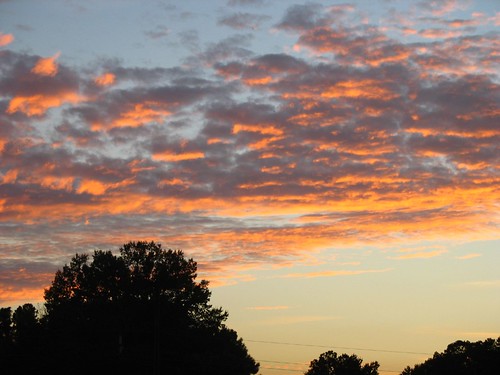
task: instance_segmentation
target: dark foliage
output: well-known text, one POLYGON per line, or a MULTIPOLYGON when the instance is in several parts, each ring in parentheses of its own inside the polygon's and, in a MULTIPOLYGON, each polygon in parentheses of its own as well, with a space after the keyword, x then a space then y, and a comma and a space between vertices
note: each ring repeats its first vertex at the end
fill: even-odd
POLYGON ((435 353, 432 358, 428 359, 424 363, 415 365, 413 368, 407 366, 401 375, 442 375, 446 374, 461 375, 496 375, 500 373, 500 338, 496 339, 489 338, 484 341, 471 342, 467 341, 457 341, 449 345, 443 353, 435 353))
POLYGON ((379 364, 376 362, 369 363, 362 365, 363 360, 355 355, 351 355, 343 354, 338 356, 336 352, 329 351, 320 355, 318 359, 313 360, 310 364, 310 368, 304 375, 378 375, 378 370, 379 364))
POLYGON ((1 365, 10 374, 36 372, 84 374, 147 374, 248 375, 257 373, 259 367, 235 332, 225 326, 226 312, 209 304, 211 294, 206 281, 196 282, 197 263, 190 259, 186 259, 181 251, 166 250, 154 242, 131 242, 121 247, 119 257, 108 251, 95 251, 91 260, 88 255, 75 255, 70 263, 57 272, 50 288, 45 291, 45 314, 38 320, 33 305, 20 306, 12 315, 10 309, 1 309, 0 314, 0 344, 8 355, 1 365))

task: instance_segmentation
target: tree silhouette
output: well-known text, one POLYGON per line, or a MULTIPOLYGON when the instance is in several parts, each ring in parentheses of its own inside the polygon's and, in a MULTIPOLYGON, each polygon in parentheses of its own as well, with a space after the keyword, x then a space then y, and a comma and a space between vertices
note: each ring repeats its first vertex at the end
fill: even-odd
POLYGON ((336 352, 329 351, 320 355, 318 359, 313 360, 310 364, 310 368, 304 375, 378 375, 378 370, 379 364, 376 362, 369 363, 362 365, 363 360, 354 354, 352 355, 343 354, 338 356, 336 352))
POLYGON ((495 375, 500 373, 500 338, 496 339, 489 338, 484 341, 471 342, 467 341, 457 341, 448 345, 447 349, 442 353, 436 353, 422 364, 418 364, 413 367, 406 367, 401 375, 439 375, 443 374, 466 375, 495 375))
POLYGON ((13 336, 12 317, 12 311, 11 307, 6 307, 4 308, 0 308, 0 353, 4 353, 4 357, 10 357, 12 354, 13 345, 13 341, 12 336, 13 336))
MULTIPOLYGON (((36 328, 41 328, 43 344, 38 346, 38 351, 26 351, 28 332, 34 332, 33 310, 30 306, 14 312, 14 332, 19 332, 16 355, 11 355, 10 367, 20 373, 26 373, 33 370, 52 373, 93 374, 113 373, 126 374, 248 375, 257 373, 259 366, 248 353, 246 347, 235 331, 224 325, 228 315, 223 309, 213 307, 210 303, 211 293, 205 280, 197 282, 197 263, 191 259, 186 259, 182 251, 164 250, 160 244, 152 242, 129 242, 120 249, 120 255, 115 255, 110 251, 96 250, 92 256, 85 254, 76 254, 67 265, 57 272, 51 285, 45 292, 45 313, 36 328), (26 358, 21 372, 14 361, 26 358)), ((11 326, 3 309, 0 315, 0 327, 2 340, 10 334, 4 325, 11 326)))
POLYGON ((40 335, 40 326, 37 314, 37 310, 34 305, 27 303, 17 308, 14 312, 12 317, 14 340, 17 344, 26 348, 27 346, 32 347, 36 345, 40 335))

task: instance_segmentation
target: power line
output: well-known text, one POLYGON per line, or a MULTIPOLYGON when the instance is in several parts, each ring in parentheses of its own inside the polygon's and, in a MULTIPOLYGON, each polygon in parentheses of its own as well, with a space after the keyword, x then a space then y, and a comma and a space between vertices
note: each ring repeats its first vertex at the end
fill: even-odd
POLYGON ((309 364, 307 363, 291 362, 281 361, 269 360, 257 359, 258 362, 276 363, 283 364, 294 364, 299 365, 306 366, 309 364))
POLYGON ((292 369, 279 368, 273 367, 261 367, 261 369, 272 370, 286 371, 295 372, 304 372, 304 370, 292 369))
MULTIPOLYGON (((289 369, 273 367, 259 367, 262 369, 270 370, 285 371, 296 372, 300 372, 302 373, 306 371, 307 370, 289 369)), ((386 370, 380 369, 379 371, 385 372, 396 373, 400 373, 400 371, 392 370, 386 370)))
MULTIPOLYGON (((257 362, 273 363, 280 364, 290 364, 306 366, 307 368, 307 363, 292 362, 280 361, 268 360, 256 359, 257 362)), ((297 369, 287 369, 275 367, 260 367, 263 369, 281 370, 288 371, 292 371, 303 372, 307 370, 306 368, 301 370, 297 369)), ((399 373, 402 371, 380 369, 380 371, 394 373, 399 373)))
POLYGON ((292 343, 286 342, 269 341, 259 340, 253 340, 245 339, 246 342, 250 342, 268 344, 282 345, 295 346, 310 347, 325 348, 332 349, 330 348, 349 350, 363 351, 380 352, 400 354, 425 355, 432 355, 432 353, 419 352, 407 351, 402 351, 383 349, 365 348, 345 347, 330 345, 330 346, 311 344, 292 343))

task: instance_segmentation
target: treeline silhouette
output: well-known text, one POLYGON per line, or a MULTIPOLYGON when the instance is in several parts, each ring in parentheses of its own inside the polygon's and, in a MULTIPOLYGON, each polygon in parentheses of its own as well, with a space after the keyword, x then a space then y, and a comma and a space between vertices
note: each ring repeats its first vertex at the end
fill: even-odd
MULTIPOLYGON (((472 342, 459 340, 449 344, 445 350, 440 353, 436 352, 433 356, 424 362, 413 367, 408 366, 402 371, 400 375, 496 375, 500 374, 500 337, 497 339, 489 338, 483 341, 472 342)), ((377 361, 369 363, 362 364, 363 360, 354 354, 350 355, 346 354, 339 355, 335 352, 329 351, 320 355, 319 358, 312 361, 308 370, 304 375, 379 375, 378 371, 379 365, 377 361)))
POLYGON ((45 290, 44 310, 39 316, 33 304, 25 304, 12 312, 11 308, 1 308, 0 313, 0 374, 27 374, 31 372, 57 374, 154 374, 243 375, 257 374, 259 366, 248 353, 246 347, 235 331, 226 327, 227 312, 210 304, 210 293, 207 281, 196 282, 197 263, 190 259, 186 259, 181 251, 166 250, 154 242, 131 242, 121 247, 119 257, 108 251, 95 251, 92 257, 76 254, 67 265, 57 272, 51 286, 45 290))
MULTIPOLYGON (((125 374, 248 375, 258 373, 259 365, 249 354, 246 347, 235 331, 226 327, 227 312, 210 304, 211 293, 205 280, 197 282, 197 263, 191 259, 186 259, 182 251, 165 250, 155 242, 129 242, 120 248, 120 255, 114 255, 109 251, 96 250, 91 258, 88 254, 76 254, 67 265, 57 272, 51 285, 45 292, 45 303, 40 311, 28 302, 12 311, 11 307, 0 308, 0 374, 48 373, 53 374, 125 374)), ((457 341, 449 345, 444 352, 435 354, 423 363, 405 368, 401 375, 496 375, 500 373, 500 338, 475 342, 457 341)), ((356 356, 327 351, 312 361, 306 375, 378 375, 379 362, 362 364, 362 359, 356 356)))

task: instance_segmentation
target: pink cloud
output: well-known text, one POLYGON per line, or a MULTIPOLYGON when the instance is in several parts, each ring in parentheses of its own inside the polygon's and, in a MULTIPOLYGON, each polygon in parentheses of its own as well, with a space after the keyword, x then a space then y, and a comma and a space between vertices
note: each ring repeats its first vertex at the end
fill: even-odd
POLYGON ((426 11, 430 11, 434 16, 443 16, 446 14, 451 13, 458 10, 463 10, 467 8, 470 3, 470 0, 424 0, 419 3, 419 9, 426 11))
POLYGON ((450 38, 454 38, 462 35, 464 33, 463 32, 459 30, 439 29, 434 28, 432 29, 427 29, 419 31, 418 34, 424 38, 435 39, 442 38, 440 39, 450 38))

